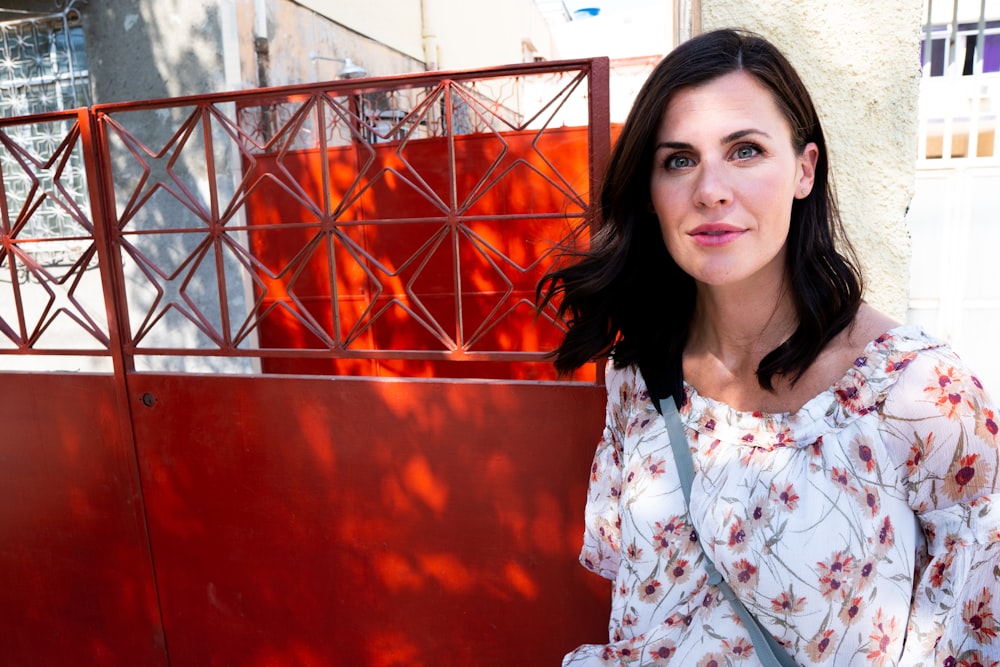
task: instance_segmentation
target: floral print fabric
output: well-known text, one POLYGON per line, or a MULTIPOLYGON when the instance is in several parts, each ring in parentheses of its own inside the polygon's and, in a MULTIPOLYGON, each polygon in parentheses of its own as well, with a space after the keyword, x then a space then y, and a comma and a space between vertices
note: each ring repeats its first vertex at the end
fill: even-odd
POLYGON ((697 667, 759 664, 749 637, 720 591, 706 582, 702 546, 745 605, 802 665, 997 667, 1000 663, 1000 459, 999 415, 979 382, 948 347, 912 327, 898 327, 870 343, 843 379, 791 415, 738 412, 687 387, 681 414, 696 467, 689 517, 676 476, 666 428, 635 368, 607 369, 608 405, 606 426, 592 466, 581 563, 613 582, 609 644, 581 646, 564 658, 564 667, 607 665, 674 665, 697 667))

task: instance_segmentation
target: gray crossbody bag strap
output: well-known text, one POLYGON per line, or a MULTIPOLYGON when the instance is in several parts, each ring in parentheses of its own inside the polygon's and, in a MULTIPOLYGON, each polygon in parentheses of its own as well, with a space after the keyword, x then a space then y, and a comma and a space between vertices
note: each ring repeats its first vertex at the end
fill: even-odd
MULTIPOLYGON (((796 667, 796 663, 787 652, 768 631, 763 628, 754 616, 742 603, 715 567, 711 559, 704 551, 705 567, 708 573, 708 583, 717 586, 722 592, 747 629, 759 658, 764 667, 796 667)), ((670 443, 684 496, 686 508, 690 517, 690 495, 694 474, 693 461, 684 430, 674 401, 670 396, 659 400, 659 406, 666 422, 670 443)))

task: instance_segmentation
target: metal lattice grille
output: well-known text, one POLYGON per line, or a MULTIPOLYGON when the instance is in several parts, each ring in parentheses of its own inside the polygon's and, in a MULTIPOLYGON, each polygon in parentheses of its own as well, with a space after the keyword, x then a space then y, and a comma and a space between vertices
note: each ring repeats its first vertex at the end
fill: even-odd
MULTIPOLYGON (((89 360, 109 354, 124 365, 141 370, 405 375, 554 379, 546 354, 561 337, 565 326, 552 310, 534 313, 534 287, 562 250, 587 243, 589 195, 610 146, 607 60, 531 64, 467 73, 434 73, 111 105, 0 120, 0 352, 23 357, 73 355, 89 360)), ((589 367, 578 379, 593 379, 589 367)))
MULTIPOLYGON (((50 16, 0 23, 0 116, 11 117, 42 114, 67 110, 89 105, 89 80, 82 28, 72 4, 62 13, 50 16)), ((78 201, 86 196, 83 158, 79 150, 60 155, 66 149, 61 145, 71 126, 61 122, 25 124, 6 129, 7 138, 20 149, 16 151, 4 151, 0 156, 0 167, 4 172, 3 185, 9 211, 22 211, 40 185, 29 169, 23 168, 26 162, 52 167, 58 163, 60 185, 70 190, 71 199, 78 201)), ((22 237, 61 238, 74 234, 75 223, 58 205, 34 214, 19 233, 22 237)), ((54 254, 53 259, 59 260, 60 252, 54 254)))
MULTIPOLYGON (((264 370, 304 373, 321 367, 339 373, 439 374, 440 365, 463 361, 464 372, 487 373, 481 365, 540 364, 562 328, 549 313, 535 317, 533 288, 558 249, 572 244, 582 231, 591 173, 587 118, 589 69, 573 67, 558 72, 537 69, 467 78, 422 77, 361 87, 241 96, 234 106, 219 98, 161 109, 118 106, 99 116, 106 132, 109 163, 116 165, 114 191, 133 350, 153 364, 172 356, 197 354, 235 358, 251 354, 265 357, 264 370), (151 138, 152 115, 170 113, 172 135, 151 138), (290 347, 305 363, 282 361, 290 347)), ((525 366, 526 378, 540 373, 525 366)))

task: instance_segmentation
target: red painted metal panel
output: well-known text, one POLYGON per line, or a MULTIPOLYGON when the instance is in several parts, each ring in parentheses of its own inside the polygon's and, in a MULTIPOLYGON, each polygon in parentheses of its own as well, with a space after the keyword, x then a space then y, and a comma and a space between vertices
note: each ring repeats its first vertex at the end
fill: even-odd
MULTIPOLYGON (((527 300, 552 245, 577 232, 608 149, 607 62, 601 59, 326 84, 110 106, 41 117, 0 120, 0 145, 16 158, 3 176, 32 183, 24 202, 0 206, 0 273, 10 277, 0 311, 0 354, 109 357, 114 375, 0 374, 0 660, 5 665, 364 665, 549 665, 579 642, 604 640, 608 589, 576 564, 587 473, 603 413, 603 390, 595 385, 136 374, 134 355, 260 358, 268 371, 534 378, 558 332, 545 313, 536 324, 527 300), (590 128, 569 128, 552 113, 581 91, 587 78, 590 128), (499 89, 523 93, 548 74, 562 82, 534 107, 509 107, 499 89), (413 114, 383 135, 367 114, 375 103, 407 103, 413 114), (38 156, 8 128, 33 123, 65 140, 38 156), (296 316, 276 327, 264 310, 290 294, 296 316), (163 109, 180 124, 148 137, 143 119, 163 109), (66 208, 71 226, 50 235, 41 218, 66 208), (233 192, 218 187, 228 173, 244 176, 233 192), (260 303, 230 299, 253 288, 260 303), (267 197, 290 200, 267 214, 267 197), (65 328, 87 334, 59 338, 65 328)), ((592 366, 577 379, 597 379, 592 366)))
POLYGON ((129 434, 122 433, 113 377, 75 374, 5 374, 0 374, 0 420, 4 435, 0 445, 0 657, 3 666, 57 665, 135 667, 167 663, 139 489, 136 462, 129 434))
POLYGON ((337 378, 181 376, 141 374, 130 377, 136 437, 172 665, 362 665, 375 667, 552 665, 573 645, 606 637, 607 586, 577 564, 585 489, 594 443, 601 429, 604 396, 600 387, 577 385, 412 381, 337 378), (146 408, 138 398, 145 393, 156 403, 146 408))
MULTIPOLYGON (((257 157, 254 168, 268 174, 282 171, 309 196, 304 200, 277 186, 257 188, 247 199, 251 251, 268 270, 260 273, 260 343, 265 348, 325 348, 324 338, 309 335, 300 321, 290 315, 301 301, 328 340, 345 341, 344 347, 355 350, 446 350, 449 342, 473 350, 498 350, 540 354, 557 346, 563 331, 534 311, 534 288, 551 264, 555 244, 571 240, 585 246, 589 238, 582 224, 584 203, 572 193, 587 192, 589 172, 588 127, 458 136, 449 160, 447 138, 415 139, 404 146, 383 144, 366 148, 371 154, 362 185, 356 182, 359 158, 353 146, 328 149, 331 198, 345 201, 353 188, 363 192, 338 217, 340 236, 327 237, 329 224, 316 220, 303 201, 321 201, 321 160, 316 150, 257 157), (293 280, 271 267, 298 267, 293 280), (456 204, 444 205, 453 184, 458 198, 456 204)), ((432 377, 500 377, 522 379, 556 379, 551 365, 546 362, 412 359, 380 360, 332 358, 324 359, 264 359, 264 372, 432 377)), ((586 367, 574 379, 594 380, 594 367, 586 367)))

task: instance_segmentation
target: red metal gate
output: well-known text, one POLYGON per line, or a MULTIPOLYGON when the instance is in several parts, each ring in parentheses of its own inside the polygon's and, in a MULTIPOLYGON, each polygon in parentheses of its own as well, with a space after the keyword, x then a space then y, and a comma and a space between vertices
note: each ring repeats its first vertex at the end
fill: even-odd
POLYGON ((606 59, 458 73, 436 73, 100 107, 69 113, 0 121, 2 239, 0 307, 0 418, 5 428, 0 453, 0 636, 6 665, 546 665, 577 643, 602 640, 608 590, 575 565, 588 464, 603 417, 603 395, 592 367, 571 382, 556 382, 543 359, 561 324, 531 310, 533 284, 563 244, 586 243, 585 210, 610 142, 606 59))

